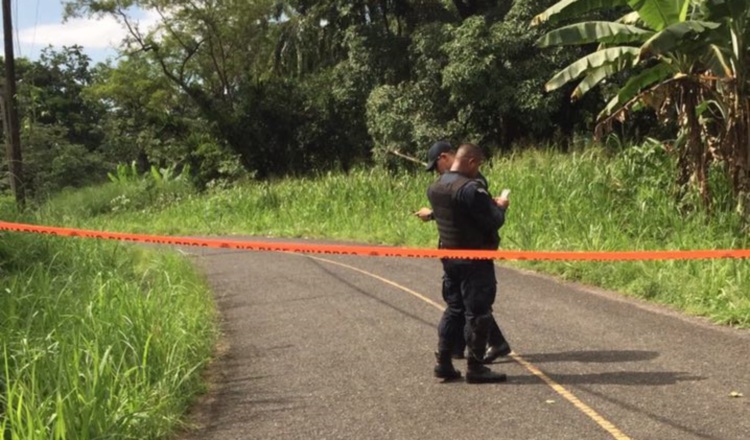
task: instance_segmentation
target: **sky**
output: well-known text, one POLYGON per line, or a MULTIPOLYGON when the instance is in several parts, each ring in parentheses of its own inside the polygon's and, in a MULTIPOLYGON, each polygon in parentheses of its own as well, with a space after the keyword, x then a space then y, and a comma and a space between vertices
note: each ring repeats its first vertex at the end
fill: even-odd
MULTIPOLYGON (((125 30, 114 19, 71 19, 63 24, 63 11, 62 0, 11 0, 13 27, 14 49, 16 58, 24 57, 33 60, 37 60, 42 49, 51 45, 57 48, 78 44, 83 47, 85 53, 95 62, 116 58, 115 48, 125 35, 125 30)), ((147 20, 147 15, 140 13, 144 20, 147 20)))

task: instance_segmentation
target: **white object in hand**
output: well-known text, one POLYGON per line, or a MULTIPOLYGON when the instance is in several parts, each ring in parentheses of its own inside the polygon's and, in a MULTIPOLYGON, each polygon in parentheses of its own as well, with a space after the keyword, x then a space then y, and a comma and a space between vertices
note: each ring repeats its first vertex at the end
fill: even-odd
POLYGON ((501 198, 507 199, 510 193, 510 189, 503 189, 500 195, 500 199, 501 198))

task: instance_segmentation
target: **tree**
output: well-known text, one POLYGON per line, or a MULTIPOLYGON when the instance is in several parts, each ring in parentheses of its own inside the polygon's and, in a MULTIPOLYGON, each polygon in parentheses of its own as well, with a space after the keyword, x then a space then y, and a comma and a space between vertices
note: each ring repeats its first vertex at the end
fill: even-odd
POLYGON ((100 154, 102 137, 101 122, 106 114, 106 107, 95 101, 87 99, 86 92, 93 82, 93 69, 90 65, 90 60, 79 47, 75 46, 56 50, 49 48, 43 50, 39 60, 33 62, 23 59, 19 64, 19 86, 18 91, 21 125, 21 137, 25 146, 24 164, 28 191, 34 195, 45 194, 69 186, 79 186, 99 181, 106 176, 106 167, 100 154))
MULTIPOLYGON (((370 90, 352 89, 333 82, 322 84, 325 80, 335 81, 340 79, 337 73, 345 70, 358 57, 366 59, 375 76, 388 75, 393 71, 392 64, 403 65, 404 57, 395 55, 390 39, 379 41, 377 35, 388 34, 391 26, 401 26, 389 18, 398 11, 389 9, 400 2, 297 2, 279 3, 270 0, 253 2, 211 0, 198 3, 186 0, 75 0, 67 3, 69 14, 106 14, 118 18, 130 32, 126 54, 143 56, 159 68, 166 79, 191 102, 214 136, 230 147, 240 158, 244 166, 259 176, 305 170, 311 157, 326 157, 330 141, 321 137, 357 140, 362 138, 365 99, 370 90), (132 5, 157 13, 161 19, 155 29, 142 30, 127 12, 132 5), (361 42, 365 43, 366 53, 352 53, 350 47, 361 42), (350 110, 335 103, 353 104, 358 114, 348 120, 350 110), (379 34, 373 31, 376 26, 382 29, 379 34), (316 91, 308 85, 322 86, 316 91), (325 120, 335 125, 327 127, 325 120)), ((337 149, 348 158, 330 157, 330 163, 347 163, 359 156, 364 143, 337 149)), ((371 83, 357 81, 357 86, 367 87, 371 83)), ((403 68, 394 75, 404 75, 403 68)))
POLYGON ((23 99, 27 120, 36 124, 53 125, 64 125, 66 142, 83 145, 90 151, 98 149, 102 139, 101 129, 98 124, 104 109, 100 103, 86 99, 84 91, 93 84, 94 70, 89 57, 83 52, 83 48, 77 45, 57 50, 49 47, 42 50, 39 60, 29 65, 23 76, 23 99))
POLYGON ((247 141, 250 136, 242 122, 244 115, 238 113, 243 97, 238 94, 256 79, 263 65, 257 60, 268 59, 267 29, 273 2, 269 0, 252 2, 211 0, 198 3, 187 0, 77 0, 66 4, 66 12, 70 17, 77 14, 109 15, 120 21, 129 31, 125 54, 142 53, 158 66, 165 77, 189 98, 213 129, 215 135, 224 140, 239 156, 247 169, 253 169, 257 158, 254 150, 248 148, 247 141), (153 29, 142 29, 128 12, 133 5, 156 14, 161 18, 153 29))
POLYGON ((748 29, 746 25, 750 8, 747 2, 739 0, 703 0, 696 2, 689 0, 562 0, 534 18, 533 24, 576 17, 599 8, 629 7, 632 12, 615 21, 586 21, 561 27, 546 34, 538 41, 541 46, 599 43, 598 49, 573 63, 553 76, 546 85, 548 90, 553 90, 569 82, 580 80, 571 97, 575 100, 606 79, 619 74, 629 76, 599 115, 600 128, 605 128, 615 119, 624 119, 630 111, 649 106, 665 121, 670 119, 677 120, 683 142, 677 142, 679 174, 678 183, 682 191, 689 182, 696 182, 705 205, 709 207, 711 198, 708 175, 708 165, 711 160, 722 160, 731 176, 741 209, 745 210, 750 190, 747 144, 748 114, 746 63, 748 29))
POLYGON ((519 0, 506 10, 500 1, 493 6, 493 14, 472 16, 461 20, 424 24, 412 34, 409 50, 412 71, 408 81, 380 86, 372 91, 368 103, 368 127, 375 142, 378 157, 385 157, 382 152, 395 148, 412 155, 421 155, 427 145, 440 138, 452 139, 457 142, 473 141, 492 152, 502 148, 509 149, 519 141, 535 141, 572 135, 574 108, 563 101, 561 93, 545 94, 542 87, 545 80, 571 56, 563 51, 548 51, 544 53, 535 46, 540 30, 529 31, 528 22, 543 0, 519 0))

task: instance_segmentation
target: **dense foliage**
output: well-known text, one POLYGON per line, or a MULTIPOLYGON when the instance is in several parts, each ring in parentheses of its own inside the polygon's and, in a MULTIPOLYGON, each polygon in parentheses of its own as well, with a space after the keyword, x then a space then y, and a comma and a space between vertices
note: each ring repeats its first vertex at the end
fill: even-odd
POLYGON ((599 125, 605 129, 618 120, 625 120, 631 111, 646 107, 653 110, 660 122, 677 127, 675 139, 670 144, 678 158, 679 175, 677 181, 681 195, 685 194, 691 182, 698 188, 704 205, 710 207, 712 201, 709 168, 714 165, 722 167, 734 193, 738 211, 750 216, 750 103, 748 65, 750 50, 750 3, 744 0, 607 0, 594 2, 586 0, 562 0, 534 18, 534 23, 564 20, 579 20, 591 11, 603 8, 613 9, 627 7, 628 13, 614 21, 599 21, 589 20, 561 27, 546 34, 539 43, 546 46, 565 46, 598 43, 598 50, 574 62, 556 74, 547 84, 547 89, 553 90, 572 81, 579 81, 571 98, 576 99, 601 82, 622 72, 627 79, 599 115, 599 125))
POLYGON ((194 1, 180 0, 66 0, 67 15, 112 16, 130 32, 115 63, 92 65, 80 47, 46 50, 38 61, 20 60, 20 97, 27 187, 33 194, 42 195, 103 180, 117 165, 135 163, 138 170, 188 167, 199 189, 244 177, 264 178, 339 169, 346 171, 358 164, 384 163, 396 168, 412 165, 390 151, 422 158, 426 147, 437 139, 477 143, 490 153, 531 145, 553 145, 565 150, 575 134, 592 135, 596 126, 615 130, 625 143, 653 137, 665 142, 678 162, 676 198, 685 198, 696 187, 705 205, 713 199, 709 176, 711 168, 724 168, 734 207, 746 213, 750 198, 750 155, 747 148, 747 60, 750 6, 742 0, 380 0, 194 1), (136 10, 159 16, 155 27, 145 28, 135 19, 136 10))
POLYGON ((347 170, 356 164, 393 160, 392 149, 421 158, 427 145, 438 138, 477 142, 491 152, 525 141, 567 140, 577 128, 586 130, 596 108, 596 99, 572 105, 562 92, 546 93, 542 86, 550 75, 580 54, 575 50, 544 51, 534 45, 543 30, 528 27, 532 16, 553 2, 546 0, 445 1, 435 0, 337 1, 254 1, 248 2, 160 0, 78 0, 65 2, 68 15, 113 16, 131 31, 115 63, 93 65, 79 47, 46 50, 38 61, 21 60, 19 69, 24 161, 28 171, 27 187, 36 195, 99 181, 118 164, 135 162, 139 169, 189 166, 199 187, 237 179, 245 174, 259 178, 329 169, 347 170), (161 16, 156 28, 144 29, 133 16, 133 6, 161 16))

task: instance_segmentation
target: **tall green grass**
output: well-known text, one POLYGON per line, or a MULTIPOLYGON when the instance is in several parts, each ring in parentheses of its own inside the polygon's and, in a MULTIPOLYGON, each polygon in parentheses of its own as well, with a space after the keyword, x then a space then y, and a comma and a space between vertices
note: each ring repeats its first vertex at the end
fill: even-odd
MULTIPOLYGON (((750 245, 747 228, 740 216, 730 210, 728 201, 720 198, 714 200, 716 210, 710 214, 697 204, 676 203, 671 158, 656 146, 647 146, 641 149, 626 150, 612 158, 597 149, 565 156, 551 153, 530 152, 497 161, 488 174, 491 178, 513 188, 511 209, 503 233, 504 247, 513 249, 594 251, 726 249, 747 249, 750 245)), ((619 262, 531 262, 518 265, 599 286, 675 307, 691 314, 709 317, 716 322, 745 327, 750 326, 750 262, 743 259, 619 262)))
MULTIPOLYGON (((710 215, 698 205, 676 203, 672 159, 659 144, 646 144, 612 153, 594 147, 566 155, 549 150, 528 151, 495 158, 484 170, 494 193, 510 187, 512 205, 502 232, 504 249, 539 250, 622 251, 629 250, 749 248, 750 244, 746 227, 726 199, 715 197, 715 210, 710 215)), ((432 247, 436 242, 435 224, 423 224, 411 214, 427 202, 425 190, 435 176, 418 170, 391 172, 374 167, 345 173, 328 173, 312 178, 287 179, 270 182, 251 182, 232 188, 199 194, 183 193, 174 202, 110 212, 94 217, 83 216, 65 197, 53 202, 73 209, 61 222, 110 230, 191 235, 200 234, 235 234, 286 237, 318 237, 407 246, 432 247)), ((504 262, 620 291, 674 307, 721 323, 745 327, 750 326, 750 270, 747 260, 700 260, 692 261, 618 262, 504 262)), ((111 201, 113 196, 106 189, 89 195, 94 198, 101 196, 111 201)), ((720 189, 727 184, 714 175, 713 184, 720 189)))
POLYGON ((5 439, 162 439, 178 427, 190 399, 201 390, 200 371, 209 360, 215 338, 215 321, 208 288, 188 262, 173 254, 160 254, 123 244, 8 233, 0 238, 0 351, 0 431, 5 439))

